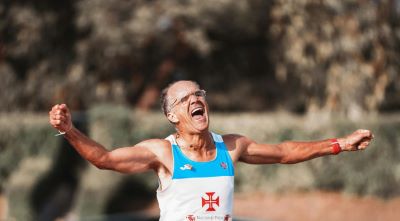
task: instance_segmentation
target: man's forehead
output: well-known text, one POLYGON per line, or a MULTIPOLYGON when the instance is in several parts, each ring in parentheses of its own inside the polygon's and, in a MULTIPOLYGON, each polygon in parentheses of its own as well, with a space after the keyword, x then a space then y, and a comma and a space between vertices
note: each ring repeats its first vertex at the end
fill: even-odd
POLYGON ((199 89, 199 87, 196 83, 189 81, 179 81, 172 85, 169 90, 168 93, 170 97, 175 97, 180 95, 184 95, 188 93, 188 92, 192 92, 195 90, 199 89))

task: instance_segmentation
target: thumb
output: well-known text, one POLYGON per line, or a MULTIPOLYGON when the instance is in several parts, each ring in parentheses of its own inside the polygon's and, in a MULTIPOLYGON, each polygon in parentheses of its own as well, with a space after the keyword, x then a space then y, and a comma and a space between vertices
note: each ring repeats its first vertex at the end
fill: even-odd
POLYGON ((61 110, 68 110, 68 109, 67 105, 63 103, 64 104, 60 104, 59 107, 61 110))

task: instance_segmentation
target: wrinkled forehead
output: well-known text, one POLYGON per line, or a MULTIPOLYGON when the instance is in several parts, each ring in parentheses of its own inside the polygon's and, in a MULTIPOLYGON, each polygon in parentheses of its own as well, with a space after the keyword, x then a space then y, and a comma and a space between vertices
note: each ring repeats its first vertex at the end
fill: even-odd
POLYGON ((181 81, 172 85, 168 91, 168 97, 171 99, 178 99, 183 97, 190 93, 191 93, 200 89, 198 85, 196 83, 189 81, 181 81))

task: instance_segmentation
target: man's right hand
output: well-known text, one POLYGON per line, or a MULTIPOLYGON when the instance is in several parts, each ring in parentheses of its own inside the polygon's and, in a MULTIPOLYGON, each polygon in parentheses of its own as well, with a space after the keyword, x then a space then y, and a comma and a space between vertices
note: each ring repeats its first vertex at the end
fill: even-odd
POLYGON ((72 123, 71 116, 70 112, 65 104, 56 104, 58 105, 54 105, 49 113, 49 121, 50 123, 53 127, 61 132, 67 132, 71 130, 73 126, 72 123))

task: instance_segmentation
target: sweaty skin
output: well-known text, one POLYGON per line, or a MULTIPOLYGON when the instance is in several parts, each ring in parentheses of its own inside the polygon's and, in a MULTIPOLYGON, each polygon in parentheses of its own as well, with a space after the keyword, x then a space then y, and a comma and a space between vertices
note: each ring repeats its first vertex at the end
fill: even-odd
MULTIPOLYGON (((173 162, 170 142, 164 139, 149 139, 129 147, 121 147, 110 151, 100 144, 83 134, 73 126, 71 119, 71 114, 66 104, 58 104, 53 106, 49 114, 49 122, 56 129, 65 133, 65 137, 81 156, 100 169, 106 169, 126 173, 139 173, 149 170, 155 171, 161 182, 161 188, 166 187, 171 180, 173 170, 173 162)), ((215 146, 209 131, 209 109, 205 97, 197 96, 192 93, 200 89, 196 83, 191 81, 178 81, 168 88, 167 97, 170 104, 175 104, 166 115, 167 119, 174 125, 177 131, 174 135, 183 153, 193 161, 209 161, 215 158, 216 152, 215 146), (185 102, 180 102, 182 97, 189 96, 185 102)), ((223 138, 233 162, 242 162, 252 164, 272 164, 276 163, 289 164, 306 161, 314 158, 332 154, 332 143, 329 139, 316 141, 288 141, 277 144, 264 144, 258 143, 243 135, 231 134, 225 134, 223 138)), ((369 130, 359 129, 348 135, 337 139, 342 151, 354 151, 363 150, 369 145, 373 138, 373 134, 369 130)))

